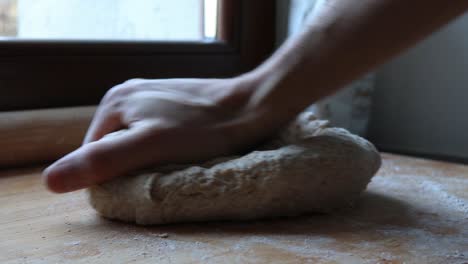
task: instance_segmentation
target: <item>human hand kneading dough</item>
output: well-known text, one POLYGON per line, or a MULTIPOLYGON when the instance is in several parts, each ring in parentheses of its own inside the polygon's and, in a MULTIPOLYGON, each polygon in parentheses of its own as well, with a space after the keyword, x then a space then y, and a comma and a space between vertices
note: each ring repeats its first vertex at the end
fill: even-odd
POLYGON ((260 141, 274 133, 312 103, 332 93, 413 45, 466 11, 468 7, 468 0, 443 1, 439 0, 319 0, 304 31, 288 40, 271 58, 254 70, 236 78, 221 80, 134 80, 113 88, 103 99, 82 147, 55 163, 44 172, 45 183, 54 192, 68 192, 103 182, 136 169, 170 163, 193 161, 231 153, 260 141), (126 130, 110 138, 102 138, 107 134, 122 129, 126 130))
POLYGON ((268 131, 259 126, 254 128, 252 133, 247 133, 248 126, 256 125, 258 120, 248 120, 241 118, 240 111, 245 103, 243 99, 229 96, 229 91, 243 89, 250 83, 245 77, 221 80, 213 79, 131 80, 110 90, 102 101, 97 111, 81 148, 65 157, 46 170, 47 184, 53 192, 68 192, 100 183, 134 169, 171 162, 192 162, 231 152, 248 145, 268 131), (122 131, 112 136, 104 136, 115 131, 122 131), (258 136, 252 135, 258 132, 258 136))

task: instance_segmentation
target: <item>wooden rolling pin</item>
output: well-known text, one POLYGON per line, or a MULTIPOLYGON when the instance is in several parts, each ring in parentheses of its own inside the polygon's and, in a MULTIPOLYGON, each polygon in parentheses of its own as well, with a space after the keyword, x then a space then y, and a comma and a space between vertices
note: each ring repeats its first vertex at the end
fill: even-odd
POLYGON ((96 107, 81 107, 54 109, 11 112, 6 112, 0 113, 0 168, 19 166, 23 166, 53 161, 72 151, 80 146, 96 109, 96 107))

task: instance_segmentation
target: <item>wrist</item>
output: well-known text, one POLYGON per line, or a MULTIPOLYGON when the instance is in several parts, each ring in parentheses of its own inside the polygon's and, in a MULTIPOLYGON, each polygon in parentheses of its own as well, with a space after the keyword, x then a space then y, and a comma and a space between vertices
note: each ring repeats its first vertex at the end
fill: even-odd
POLYGON ((235 112, 243 111, 246 107, 250 101, 253 95, 262 82, 261 76, 257 72, 253 71, 232 78, 223 80, 225 83, 225 87, 224 92, 217 96, 216 102, 220 106, 224 108, 228 108, 237 111, 235 112))
POLYGON ((292 120, 300 111, 297 110, 294 103, 290 99, 290 93, 280 96, 276 96, 272 99, 268 94, 276 89, 278 85, 284 84, 282 79, 287 75, 290 62, 282 60, 283 55, 269 60, 254 70, 228 80, 229 83, 227 91, 219 101, 219 105, 225 109, 229 109, 236 121, 232 125, 230 129, 243 131, 244 133, 253 134, 260 133, 261 135, 272 134, 292 120))

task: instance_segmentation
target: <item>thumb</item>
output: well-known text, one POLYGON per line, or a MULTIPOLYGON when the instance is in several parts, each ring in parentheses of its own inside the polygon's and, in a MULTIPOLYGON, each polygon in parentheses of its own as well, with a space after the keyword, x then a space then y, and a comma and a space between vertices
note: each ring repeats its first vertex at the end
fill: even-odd
POLYGON ((75 151, 69 154, 53 164, 43 172, 43 178, 46 185, 51 191, 58 193, 62 193, 74 191, 94 185, 102 183, 115 177, 120 176, 132 170, 138 169, 144 166, 156 164, 163 157, 158 157, 158 152, 162 154, 162 151, 154 151, 154 147, 158 146, 159 136, 158 130, 150 126, 135 126, 128 130, 119 132, 103 139, 84 145, 75 151))

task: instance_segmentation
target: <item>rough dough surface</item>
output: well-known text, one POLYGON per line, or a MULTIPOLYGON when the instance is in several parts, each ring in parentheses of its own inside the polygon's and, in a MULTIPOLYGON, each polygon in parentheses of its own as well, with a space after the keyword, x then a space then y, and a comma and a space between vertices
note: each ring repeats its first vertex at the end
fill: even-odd
POLYGON ((293 216, 313 212, 327 212, 340 207, 348 206, 355 202, 380 167, 381 163, 380 155, 371 143, 342 129, 336 128, 328 128, 326 121, 317 120, 313 115, 305 113, 298 117, 282 135, 259 150, 253 151, 243 156, 226 157, 195 165, 166 166, 156 169, 152 172, 129 175, 89 189, 91 205, 104 217, 126 221, 144 225, 216 220, 245 220, 286 216, 293 216))

